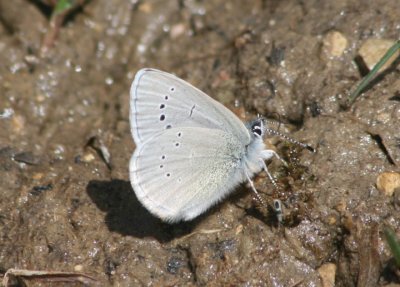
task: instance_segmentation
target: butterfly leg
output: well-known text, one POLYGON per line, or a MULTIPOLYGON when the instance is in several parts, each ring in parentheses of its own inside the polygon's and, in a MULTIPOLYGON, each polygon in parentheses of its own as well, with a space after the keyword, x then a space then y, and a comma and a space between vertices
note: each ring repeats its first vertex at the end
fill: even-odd
POLYGON ((263 200, 256 189, 253 182, 250 177, 247 173, 246 171, 245 173, 246 177, 249 182, 251 187, 257 198, 263 206, 266 206, 265 202, 263 200))
POLYGON ((285 166, 286 168, 288 165, 288 163, 278 155, 275 151, 268 149, 262 151, 262 156, 264 160, 272 158, 274 156, 282 162, 285 166))
POLYGON ((271 174, 270 173, 268 169, 266 164, 265 163, 263 159, 260 160, 262 166, 264 170, 267 174, 270 179, 270 180, 276 189, 278 188, 278 187, 275 180, 271 174))

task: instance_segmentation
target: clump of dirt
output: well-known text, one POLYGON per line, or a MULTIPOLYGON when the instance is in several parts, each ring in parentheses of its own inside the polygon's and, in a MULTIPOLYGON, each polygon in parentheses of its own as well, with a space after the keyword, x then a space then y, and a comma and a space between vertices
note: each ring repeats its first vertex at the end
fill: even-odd
POLYGON ((349 1, 222 1, 122 1, 87 1, 66 18, 51 48, 43 56, 40 49, 50 22, 48 1, 0 0, 0 236, 0 269, 53 270, 88 274, 103 285, 115 286, 126 285, 185 286, 189 285, 308 286, 326 286, 327 279, 320 274, 321 267, 333 262, 329 276, 337 286, 375 286, 398 282, 382 229, 386 225, 400 233, 399 192, 386 196, 375 187, 378 175, 386 171, 399 171, 400 157, 400 102, 400 71, 394 64, 346 111, 340 105, 363 74, 356 62, 359 47, 369 38, 397 40, 400 30, 398 19, 400 8, 397 0, 349 1), (137 70, 143 67, 152 67, 174 73, 196 86, 249 120, 260 114, 283 122, 280 129, 316 148, 316 153, 298 149, 276 140, 277 149, 290 163, 288 169, 275 160, 269 167, 278 180, 278 190, 261 174, 256 180, 256 186, 268 204, 279 198, 284 206, 283 223, 278 224, 273 213, 255 201, 249 188, 244 185, 229 198, 192 222, 169 225, 152 216, 137 200, 129 182, 128 163, 134 147, 129 125, 129 87, 137 70))

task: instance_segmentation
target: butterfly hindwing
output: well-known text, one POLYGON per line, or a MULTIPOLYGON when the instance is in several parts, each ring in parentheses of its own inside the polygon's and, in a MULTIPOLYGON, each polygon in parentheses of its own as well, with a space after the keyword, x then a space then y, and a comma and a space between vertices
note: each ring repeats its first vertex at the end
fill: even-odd
POLYGON ((170 128, 145 142, 137 148, 130 162, 130 178, 136 194, 143 205, 154 214, 164 220, 172 222, 192 219, 226 196, 232 189, 236 185, 242 180, 240 176, 234 176, 235 172, 241 174, 241 159, 246 148, 235 137, 221 130, 195 127, 170 128))

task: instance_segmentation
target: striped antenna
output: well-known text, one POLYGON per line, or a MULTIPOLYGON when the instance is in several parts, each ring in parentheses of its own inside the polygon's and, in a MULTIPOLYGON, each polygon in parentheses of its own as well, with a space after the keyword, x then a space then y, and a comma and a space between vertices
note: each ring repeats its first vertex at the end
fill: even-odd
POLYGON ((291 143, 296 144, 314 153, 317 151, 314 148, 307 144, 305 144, 294 139, 293 139, 286 135, 275 130, 268 128, 266 128, 265 131, 270 134, 273 135, 278 136, 282 138, 291 143))

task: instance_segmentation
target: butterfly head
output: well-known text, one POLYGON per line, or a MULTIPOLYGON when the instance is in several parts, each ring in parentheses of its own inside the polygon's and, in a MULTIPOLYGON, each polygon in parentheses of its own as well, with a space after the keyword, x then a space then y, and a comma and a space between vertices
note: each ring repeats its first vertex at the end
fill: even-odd
POLYGON ((303 143, 291 138, 288 136, 282 133, 267 126, 268 122, 269 123, 266 119, 262 117, 258 117, 257 119, 249 123, 248 126, 253 138, 262 138, 267 134, 275 136, 279 136, 287 141, 300 146, 307 149, 312 152, 316 152, 316 151, 312 146, 303 143))
POLYGON ((264 134, 265 136, 266 128, 266 122, 264 118, 260 117, 255 120, 248 123, 248 127, 253 137, 258 138, 263 138, 264 134))

